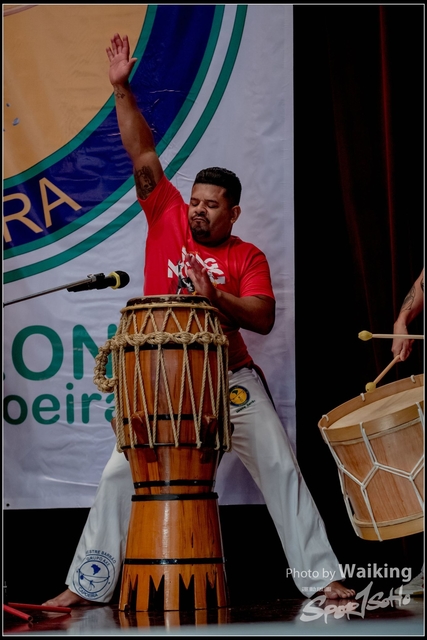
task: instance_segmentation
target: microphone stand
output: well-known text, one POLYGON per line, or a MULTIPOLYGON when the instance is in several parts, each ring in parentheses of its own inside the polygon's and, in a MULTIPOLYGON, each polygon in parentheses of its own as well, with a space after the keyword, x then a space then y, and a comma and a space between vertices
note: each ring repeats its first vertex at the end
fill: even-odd
POLYGON ((78 281, 50 289, 16 299, 3 303, 3 307, 12 304, 24 301, 33 298, 54 292, 64 289, 68 289, 72 287, 75 287, 86 284, 96 282, 99 277, 104 276, 104 274, 89 274, 87 279, 78 281))

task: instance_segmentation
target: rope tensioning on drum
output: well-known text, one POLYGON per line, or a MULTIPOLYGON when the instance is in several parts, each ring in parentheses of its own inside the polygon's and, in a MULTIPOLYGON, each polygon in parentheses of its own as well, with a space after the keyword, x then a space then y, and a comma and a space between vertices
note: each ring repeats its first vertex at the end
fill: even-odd
MULTIPOLYGON (((124 418, 120 396, 120 389, 124 396, 128 416, 137 411, 137 385, 134 385, 133 410, 131 410, 126 377, 125 348, 130 346, 135 348, 135 375, 138 382, 146 423, 149 446, 154 447, 156 436, 159 378, 162 373, 165 386, 175 445, 179 446, 179 434, 186 372, 188 381, 196 433, 196 446, 201 447, 200 435, 203 406, 197 411, 187 349, 188 345, 198 343, 203 345, 204 355, 201 398, 203 400, 207 378, 214 417, 218 417, 219 409, 220 389, 228 396, 225 377, 222 373, 228 371, 226 349, 224 362, 222 347, 228 346, 228 339, 222 332, 217 319, 212 320, 209 313, 205 313, 205 327, 201 325, 194 308, 190 313, 187 325, 184 331, 172 310, 167 310, 161 329, 145 334, 141 333, 151 320, 154 329, 158 328, 151 308, 139 330, 135 313, 129 318, 122 317, 115 337, 109 340, 100 348, 96 361, 94 381, 101 391, 110 392, 114 389, 116 401, 116 424, 117 446, 120 452, 125 445, 124 418), (174 413, 168 385, 163 353, 161 347, 170 341, 182 346, 184 354, 183 367, 177 424, 174 419, 174 413), (151 428, 138 349, 148 343, 158 347, 154 418, 151 428), (208 367, 208 353, 209 345, 217 346, 218 374, 218 398, 215 403, 211 371, 208 367), (110 352, 113 356, 113 377, 109 380, 105 378, 106 366, 110 352), (171 333, 164 330, 171 315, 180 331, 171 333), (197 324, 199 332, 193 333, 188 331, 194 319, 197 324), (131 326, 135 332, 131 335, 127 332, 131 326)), ((231 449, 231 441, 228 427, 229 411, 228 404, 224 400, 224 424, 223 444, 226 451, 231 449)), ((130 446, 134 447, 138 440, 129 422, 129 432, 130 446)), ((222 446, 216 434, 217 448, 222 446)))
MULTIPOLYGON (((362 423, 359 423, 360 432, 371 460, 373 466, 362 482, 352 474, 345 468, 325 434, 327 427, 322 427, 321 431, 323 438, 327 444, 339 470, 339 476, 341 488, 350 520, 353 521, 353 513, 350 500, 345 488, 343 477, 344 474, 348 477, 360 487, 367 508, 376 534, 379 541, 383 541, 382 540, 373 512, 367 491, 368 484, 378 470, 383 470, 392 474, 405 478, 410 482, 422 509, 424 512, 424 501, 414 481, 415 478, 422 469, 424 460, 423 454, 409 473, 380 463, 377 459, 374 451, 362 423)), ((399 425, 399 429, 406 428, 419 423, 420 421, 424 431, 424 416, 420 404, 417 404, 419 419, 415 419, 401 425, 399 425)), ((321 417, 330 420, 326 414, 321 417)))
MULTIPOLYGON (((219 401, 222 389, 224 398, 228 398, 228 394, 224 386, 225 380, 223 373, 228 371, 227 350, 223 351, 221 347, 228 343, 228 339, 223 335, 217 317, 213 321, 208 309, 213 310, 215 309, 204 305, 205 317, 205 323, 202 327, 195 308, 192 308, 187 323, 187 332, 191 328, 192 320, 196 322, 199 332, 191 335, 200 336, 200 341, 204 346, 204 365, 202 379, 201 401, 204 393, 206 382, 206 377, 208 377, 209 390, 211 403, 216 417, 220 416, 219 407, 219 401), (222 339, 216 342, 218 371, 217 401, 215 403, 215 398, 212 377, 212 373, 208 366, 208 349, 210 341, 202 338, 208 335, 220 336, 226 340, 222 339), (208 332, 209 326, 214 333, 208 332), (225 363, 223 358, 225 352, 225 363)), ((191 388, 191 394, 192 403, 194 403, 194 398, 189 363, 186 352, 186 357, 184 361, 188 376, 188 381, 191 388)), ((227 427, 224 431, 223 437, 226 450, 231 448, 230 434, 227 427)), ((229 406, 224 404, 224 422, 228 426, 229 418, 229 406)), ((198 418, 198 439, 200 432, 203 406, 201 402, 199 411, 198 418)), ((216 437, 216 448, 220 448, 219 436, 217 432, 216 437)), ((171 311, 174 319, 179 327, 181 326, 172 309, 171 311)), ((184 388, 184 374, 182 377, 182 388, 184 388)), ((196 415, 194 407, 193 409, 194 415, 196 415)))
MULTIPOLYGON (((175 443, 177 447, 179 443, 179 430, 181 417, 186 375, 189 387, 190 396, 195 426, 197 448, 201 446, 200 436, 203 406, 201 403, 199 413, 197 410, 195 400, 194 389, 192 384, 190 366, 188 355, 187 346, 190 342, 183 342, 184 355, 181 379, 181 384, 178 417, 178 431, 175 438, 175 443)), ((186 329, 184 333, 190 336, 200 336, 199 342, 203 344, 204 348, 204 357, 201 388, 201 399, 204 397, 208 365, 208 347, 211 335, 207 330, 208 317, 205 315, 205 327, 202 327, 197 316, 193 309, 190 313, 187 323, 186 329), (200 331, 195 334, 191 334, 189 330, 194 319, 200 331)), ((172 316, 179 329, 183 330, 173 310, 169 310, 165 316, 164 327, 170 314, 172 316)), ((168 395, 168 403, 170 398, 167 382, 166 371, 163 369, 165 387, 168 395)), ((212 379, 209 375, 211 404, 212 402, 212 379)))

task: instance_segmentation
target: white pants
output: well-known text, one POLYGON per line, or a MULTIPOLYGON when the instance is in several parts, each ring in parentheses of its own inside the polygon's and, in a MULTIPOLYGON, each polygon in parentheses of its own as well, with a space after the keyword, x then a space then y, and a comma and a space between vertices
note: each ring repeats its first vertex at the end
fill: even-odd
MULTIPOLYGON (((231 395, 230 418, 233 425, 232 448, 249 471, 263 495, 267 507, 279 535, 289 566, 288 572, 301 592, 308 597, 334 580, 341 580, 339 563, 329 543, 322 519, 302 476, 286 433, 260 379, 254 370, 245 368, 229 376, 230 389, 236 386, 243 389, 234 402, 231 395)), ((116 587, 125 553, 133 485, 129 464, 124 455, 115 449, 103 472, 97 492, 66 580, 67 587, 84 598, 101 603, 109 602, 116 587)))

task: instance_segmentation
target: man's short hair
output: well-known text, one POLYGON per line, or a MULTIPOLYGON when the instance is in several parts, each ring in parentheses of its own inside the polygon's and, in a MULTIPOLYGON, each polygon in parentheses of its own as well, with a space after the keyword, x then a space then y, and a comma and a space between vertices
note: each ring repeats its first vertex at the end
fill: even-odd
POLYGON ((227 169, 218 167, 212 167, 201 170, 196 176, 193 184, 211 184, 225 188, 226 192, 225 196, 230 202, 231 206, 235 206, 239 204, 242 190, 241 182, 235 173, 227 169))

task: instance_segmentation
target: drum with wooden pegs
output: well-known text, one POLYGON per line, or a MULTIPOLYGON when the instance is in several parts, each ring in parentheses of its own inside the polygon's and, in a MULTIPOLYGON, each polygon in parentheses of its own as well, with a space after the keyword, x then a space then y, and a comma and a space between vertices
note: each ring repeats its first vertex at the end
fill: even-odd
POLYGON ((363 394, 341 405, 322 417, 318 424, 325 441, 328 445, 337 465, 344 499, 354 529, 358 536, 367 540, 385 540, 418 533, 424 531, 424 492, 423 481, 424 459, 424 375, 418 375, 379 387, 371 393, 363 394))
POLYGON ((114 388, 116 399, 116 426, 117 446, 129 460, 135 491, 133 496, 121 588, 119 610, 132 609, 136 611, 194 609, 227 606, 227 590, 217 496, 213 491, 220 455, 231 448, 229 413, 227 351, 228 341, 221 328, 215 308, 204 297, 176 295, 131 299, 123 310, 116 334, 98 353, 95 382, 102 391, 114 388), (109 381, 104 377, 106 361, 111 352, 114 377, 109 381))

